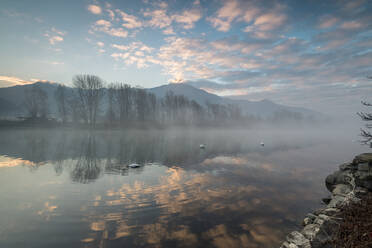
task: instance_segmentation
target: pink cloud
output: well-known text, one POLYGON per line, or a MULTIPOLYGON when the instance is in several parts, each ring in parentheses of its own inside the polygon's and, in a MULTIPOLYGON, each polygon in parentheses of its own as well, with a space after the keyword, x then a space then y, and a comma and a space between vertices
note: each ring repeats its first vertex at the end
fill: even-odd
POLYGON ((213 27, 217 28, 217 30, 225 32, 229 30, 231 26, 231 24, 234 20, 236 18, 240 15, 242 14, 242 10, 239 5, 239 3, 237 0, 233 0, 231 1, 226 1, 223 5, 217 12, 215 16, 216 17, 211 17, 207 19, 211 22, 211 23, 213 27))
POLYGON ((125 22, 121 25, 124 27, 130 29, 138 28, 142 26, 142 22, 135 16, 131 15, 128 14, 123 11, 116 9, 118 10, 114 10, 121 16, 121 19, 125 22))
POLYGON ((97 21, 96 21, 91 30, 103 32, 109 35, 113 36, 120 37, 124 38, 128 36, 128 32, 122 28, 115 28, 111 27, 112 25, 109 21, 101 19, 97 21))
POLYGON ((319 24, 319 28, 326 29, 324 28, 329 28, 335 25, 339 20, 339 19, 335 17, 328 16, 326 17, 321 19, 319 24))
POLYGON ((25 80, 16 77, 6 76, 0 76, 0 87, 8 87, 18 85, 24 85, 31 84, 34 82, 25 80))
POLYGON ((102 11, 101 7, 100 7, 97 5, 90 5, 87 7, 88 11, 90 11, 92 13, 97 15, 102 13, 102 11))
POLYGON ((340 26, 344 29, 355 29, 359 28, 363 26, 362 23, 359 22, 354 20, 355 21, 347 21, 345 22, 340 26))
POLYGON ((188 29, 190 29, 194 27, 195 22, 196 22, 201 19, 202 15, 201 10, 197 8, 193 8, 195 9, 187 10, 186 10, 180 14, 176 14, 172 16, 172 18, 175 22, 183 24, 183 28, 188 29))

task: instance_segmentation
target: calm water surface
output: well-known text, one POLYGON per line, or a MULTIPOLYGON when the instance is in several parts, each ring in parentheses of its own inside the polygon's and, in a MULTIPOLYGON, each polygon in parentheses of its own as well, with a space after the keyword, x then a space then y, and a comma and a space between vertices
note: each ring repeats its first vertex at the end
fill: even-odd
POLYGON ((355 154, 369 150, 351 139, 357 139, 357 133, 339 133, 298 130, 228 130, 114 131, 98 131, 94 132, 63 130, 0 130, 0 247, 228 247, 276 247, 289 231, 300 226, 305 213, 321 206, 320 198, 329 195, 324 186, 324 178, 341 163, 352 159, 355 154), (127 168, 130 163, 139 163, 141 168, 127 168), (206 144, 206 149, 200 149, 199 144, 206 144), (260 146, 261 141, 265 141, 265 147, 260 146))

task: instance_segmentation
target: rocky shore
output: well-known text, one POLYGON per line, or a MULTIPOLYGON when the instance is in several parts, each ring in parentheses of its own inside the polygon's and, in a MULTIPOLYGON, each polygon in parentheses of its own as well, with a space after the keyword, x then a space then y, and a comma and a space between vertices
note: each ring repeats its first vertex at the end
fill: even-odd
POLYGON ((282 243, 281 248, 331 248, 334 234, 338 229, 340 221, 339 213, 343 207, 353 202, 359 202, 360 198, 372 191, 372 153, 364 153, 355 157, 352 162, 342 164, 339 166, 339 170, 328 176, 325 181, 327 189, 332 193, 330 198, 322 199, 327 205, 323 208, 317 210, 312 213, 307 214, 303 221, 304 228, 300 231, 293 231, 286 237, 286 241, 282 243))

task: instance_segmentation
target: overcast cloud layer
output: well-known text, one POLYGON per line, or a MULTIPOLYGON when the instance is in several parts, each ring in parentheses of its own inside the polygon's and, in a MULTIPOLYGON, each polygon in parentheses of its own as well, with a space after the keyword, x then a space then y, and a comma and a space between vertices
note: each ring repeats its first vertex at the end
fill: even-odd
POLYGON ((280 103, 329 111, 355 111, 361 100, 372 96, 372 80, 366 77, 372 75, 372 2, 367 0, 345 1, 219 1, 143 1, 0 1, 0 30, 2 34, 0 70, 0 87, 30 83, 41 79, 69 84, 73 75, 79 73, 90 73, 98 75, 108 81, 120 81, 146 87, 154 87, 168 82, 187 83, 219 95, 254 100, 267 98, 280 103))

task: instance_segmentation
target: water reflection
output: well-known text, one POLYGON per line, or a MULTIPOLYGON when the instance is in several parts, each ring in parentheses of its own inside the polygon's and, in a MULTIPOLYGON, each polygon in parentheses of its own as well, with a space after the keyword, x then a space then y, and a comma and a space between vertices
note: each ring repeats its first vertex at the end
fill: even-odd
POLYGON ((304 213, 319 206, 319 200, 325 193, 322 183, 325 175, 336 163, 334 159, 347 160, 339 154, 355 149, 336 141, 338 152, 321 153, 330 147, 324 140, 308 139, 304 142, 293 142, 294 138, 281 138, 274 142, 266 141, 263 149, 259 144, 263 134, 233 132, 168 132, 156 131, 108 132, 36 131, 24 131, 1 132, 6 142, 0 141, 0 198, 0 247, 23 247, 30 244, 37 247, 204 247, 273 247, 278 245, 288 231, 299 225, 304 213), (127 167, 131 163, 139 163, 142 167, 134 169, 127 167), (207 150, 198 149, 201 143, 207 143, 207 150), (319 154, 316 158, 306 159, 309 154, 319 154), (32 232, 24 226, 32 226, 32 232), (64 237, 58 238, 60 233, 65 233, 64 237))
POLYGON ((89 136, 83 140, 81 147, 81 153, 73 167, 71 174, 72 181, 82 183, 87 183, 96 179, 100 176, 101 172, 101 162, 99 158, 97 158, 96 147, 95 136, 89 136))

